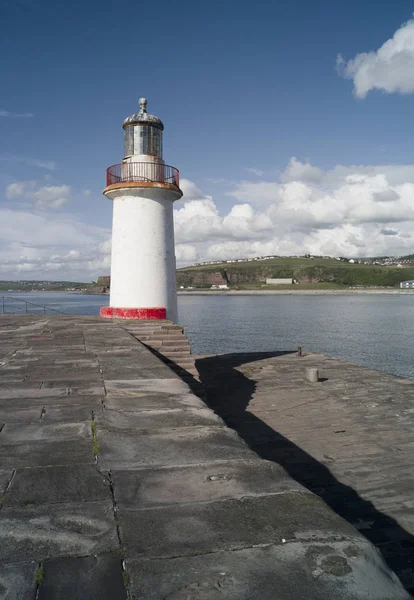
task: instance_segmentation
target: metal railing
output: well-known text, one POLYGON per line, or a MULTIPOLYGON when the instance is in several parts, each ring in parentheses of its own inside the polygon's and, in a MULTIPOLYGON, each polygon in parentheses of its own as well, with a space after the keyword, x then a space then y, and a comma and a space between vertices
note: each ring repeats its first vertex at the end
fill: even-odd
POLYGON ((56 314, 63 315, 63 311, 59 311, 50 307, 33 303, 22 299, 9 296, 1 296, 0 298, 1 314, 41 314, 45 315, 49 312, 56 314))
POLYGON ((114 184, 126 182, 140 182, 161 183, 173 185, 179 188, 179 170, 173 167, 159 162, 127 162, 110 166, 107 170, 106 186, 114 184))

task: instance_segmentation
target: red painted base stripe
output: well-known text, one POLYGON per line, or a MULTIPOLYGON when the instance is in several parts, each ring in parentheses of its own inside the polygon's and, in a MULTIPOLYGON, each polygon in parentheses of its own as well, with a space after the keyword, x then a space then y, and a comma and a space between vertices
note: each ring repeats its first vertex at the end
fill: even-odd
POLYGON ((118 308, 105 306, 100 308, 100 316, 104 318, 138 319, 145 320, 166 320, 166 309, 161 307, 145 308, 118 308))

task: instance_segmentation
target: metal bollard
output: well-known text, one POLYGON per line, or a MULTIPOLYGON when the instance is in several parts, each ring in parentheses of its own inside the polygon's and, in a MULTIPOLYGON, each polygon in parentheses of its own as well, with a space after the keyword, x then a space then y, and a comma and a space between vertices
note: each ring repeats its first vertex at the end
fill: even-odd
POLYGON ((298 349, 297 356, 301 357, 302 355, 303 357, 302 351, 302 347, 300 346, 298 346, 298 349))
POLYGON ((307 368, 306 371, 306 378, 309 382, 313 383, 317 383, 319 380, 319 372, 317 368, 307 368))

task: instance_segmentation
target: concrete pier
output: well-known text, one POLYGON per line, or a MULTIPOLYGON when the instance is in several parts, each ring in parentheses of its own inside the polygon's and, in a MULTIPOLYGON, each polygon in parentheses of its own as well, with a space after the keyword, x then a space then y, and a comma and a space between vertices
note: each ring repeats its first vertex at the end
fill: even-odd
MULTIPOLYGON (((263 460, 215 413, 180 378, 127 331, 128 322, 117 323, 92 317, 31 317, 4 316, 0 318, 0 600, 127 600, 211 600, 298 599, 385 600, 410 598, 404 588, 366 537, 272 460, 263 460)), ((233 381, 228 381, 227 392, 234 402, 233 381)), ((307 402, 307 387, 303 396, 297 397, 294 403, 307 402)), ((324 382, 307 385, 302 374, 301 383, 316 389, 324 382)))

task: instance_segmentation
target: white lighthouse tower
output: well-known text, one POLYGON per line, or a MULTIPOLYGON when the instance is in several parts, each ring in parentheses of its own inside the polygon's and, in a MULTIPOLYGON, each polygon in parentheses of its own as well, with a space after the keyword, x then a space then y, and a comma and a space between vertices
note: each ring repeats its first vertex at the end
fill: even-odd
POLYGON ((123 124, 125 147, 122 163, 107 168, 107 186, 102 193, 113 201, 113 216, 110 300, 109 307, 101 307, 101 317, 133 319, 167 319, 177 322, 176 272, 173 220, 173 202, 183 196, 179 186, 179 171, 173 167, 164 164, 162 153, 162 140, 163 122, 157 117, 147 113, 147 98, 139 98, 140 111, 126 119, 123 124))

